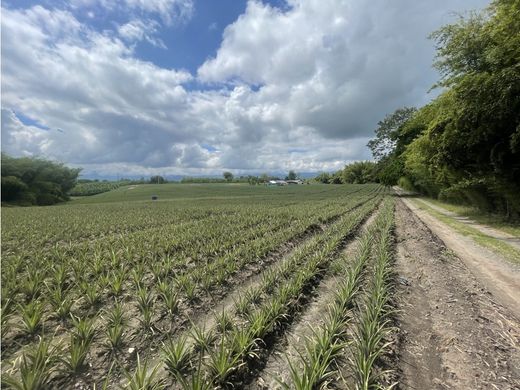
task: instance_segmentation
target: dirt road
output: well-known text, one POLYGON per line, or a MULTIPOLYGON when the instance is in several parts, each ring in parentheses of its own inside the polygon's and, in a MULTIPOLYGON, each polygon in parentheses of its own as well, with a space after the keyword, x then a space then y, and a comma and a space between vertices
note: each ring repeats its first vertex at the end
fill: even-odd
POLYGON ((414 212, 422 222, 426 224, 431 231, 442 240, 444 244, 458 256, 486 289, 490 291, 497 301, 509 308, 520 322, 520 271, 518 266, 515 266, 496 253, 477 244, 470 238, 458 233, 444 223, 440 221, 425 211, 418 208, 408 199, 403 198, 402 200, 408 208, 414 212))
POLYGON ((511 234, 505 232, 477 222, 469 218, 464 216, 460 216, 455 213, 438 206, 432 203, 425 199, 421 198, 417 198, 417 202, 418 201, 422 203, 440 213, 452 218, 473 228, 476 229, 482 233, 489 236, 504 242, 520 250, 520 238, 511 234))
POLYGON ((465 246, 465 241, 415 209, 421 220, 404 203, 398 201, 396 211, 397 259, 396 264, 398 275, 397 304, 400 310, 397 318, 399 330, 397 350, 399 365, 399 389, 520 389, 520 324, 514 313, 518 314, 519 285, 517 272, 507 274, 506 269, 497 263, 499 259, 488 260, 481 250, 472 261, 466 258, 475 254, 472 247, 465 246), (460 258, 446 247, 453 247, 462 254, 460 258), (490 274, 482 275, 486 269, 490 274), (423 217, 428 227, 422 221, 423 217))

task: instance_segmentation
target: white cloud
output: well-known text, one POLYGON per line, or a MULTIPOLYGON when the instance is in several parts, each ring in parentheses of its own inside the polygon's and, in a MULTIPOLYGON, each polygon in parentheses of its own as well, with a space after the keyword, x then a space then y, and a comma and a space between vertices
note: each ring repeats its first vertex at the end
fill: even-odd
MULTIPOLYGON (((161 47, 156 34, 157 22, 137 17, 118 29, 118 33, 99 32, 79 22, 71 12, 34 7, 26 10, 2 9, 2 150, 15 155, 38 154, 84 167, 86 172, 139 174, 215 174, 227 168, 239 173, 288 170, 307 171, 336 170, 349 161, 370 158, 366 143, 378 121, 386 114, 403 105, 422 105, 429 99, 426 92, 438 76, 430 69, 434 46, 425 39, 428 33, 450 20, 449 13, 483 5, 481 0, 467 0, 428 2, 350 0, 344 1, 293 0, 285 11, 251 0, 244 14, 226 28, 216 57, 208 60, 198 70, 196 81, 188 71, 164 68, 136 58, 132 43, 143 39, 161 47), (25 125, 15 116, 15 111, 36 119, 51 130, 25 125), (199 81, 200 90, 190 90, 185 83, 199 81)), ((125 0, 128 5, 147 14, 171 12, 172 18, 181 11, 171 11, 171 5, 192 2, 125 0)), ((76 0, 75 6, 87 7, 93 4, 116 8, 122 3, 105 0, 76 0)))
POLYGON ((286 12, 255 1, 250 1, 244 14, 234 23, 225 29, 222 43, 215 58, 209 59, 198 70, 198 78, 204 82, 223 83, 246 83, 266 86, 253 97, 257 105, 273 107, 273 102, 283 102, 283 118, 293 126, 310 126, 326 138, 342 138, 367 134, 385 114, 404 104, 421 105, 429 99, 426 92, 434 82, 436 75, 430 68, 433 57, 433 46, 425 37, 445 22, 451 9, 462 10, 469 6, 483 5, 482 1, 464 1, 410 2, 402 0, 388 1, 355 1, 291 0, 291 9, 286 12))
POLYGON ((128 42, 141 41, 145 40, 151 44, 151 45, 165 49, 167 48, 163 41, 159 38, 155 36, 158 32, 159 25, 157 21, 148 19, 149 20, 139 20, 136 19, 118 27, 118 32, 121 37, 128 42))
POLYGON ((165 22, 169 24, 176 20, 184 21, 188 20, 192 17, 194 10, 194 5, 193 0, 124 0, 128 7, 138 9, 144 12, 159 14, 165 22))
POLYGON ((108 11, 131 12, 138 12, 145 15, 157 15, 161 18, 163 22, 169 25, 175 22, 186 22, 193 16, 194 10, 194 0, 103 0, 71 0, 68 5, 73 9, 100 7, 108 11))

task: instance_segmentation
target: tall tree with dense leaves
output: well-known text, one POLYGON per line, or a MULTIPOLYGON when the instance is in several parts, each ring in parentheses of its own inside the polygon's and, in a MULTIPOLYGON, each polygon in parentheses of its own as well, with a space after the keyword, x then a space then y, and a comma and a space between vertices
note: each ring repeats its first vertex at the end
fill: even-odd
POLYGON ((67 167, 63 164, 39 158, 14 158, 2 153, 1 159, 2 167, 1 171, 2 181, 2 201, 13 202, 29 205, 33 204, 44 205, 52 204, 64 201, 68 199, 68 192, 76 185, 77 178, 81 169, 73 169, 67 167))
POLYGON ((433 144, 431 160, 447 177, 454 189, 486 193, 491 200, 489 208, 502 207, 509 213, 511 206, 516 212, 520 211, 519 191, 520 187, 520 0, 499 0, 494 2, 484 14, 472 14, 467 18, 461 18, 457 23, 445 26, 432 35, 438 46, 437 67, 443 75, 439 85, 448 89, 439 99, 443 100, 444 109, 438 112, 434 122, 430 125, 427 135, 433 144))
POLYGON ((405 123, 411 118, 416 111, 416 108, 412 107, 404 107, 398 109, 393 113, 386 116, 383 120, 378 123, 378 127, 375 131, 376 137, 369 141, 367 145, 370 149, 375 159, 378 161, 385 158, 394 153, 395 150, 398 143, 400 130, 405 123))
POLYGON ((230 182, 232 181, 234 177, 232 173, 228 171, 227 171, 223 173, 223 176, 226 181, 230 182))
POLYGON ((442 77, 435 87, 442 88, 441 94, 429 104, 415 112, 397 111, 381 122, 376 132, 376 138, 369 143, 375 158, 379 161, 377 174, 382 183, 390 184, 399 175, 405 175, 416 188, 430 195, 471 203, 483 209, 502 212, 510 216, 520 214, 520 122, 520 0, 495 0, 484 13, 473 13, 431 34, 437 45, 437 59, 435 64, 442 77))

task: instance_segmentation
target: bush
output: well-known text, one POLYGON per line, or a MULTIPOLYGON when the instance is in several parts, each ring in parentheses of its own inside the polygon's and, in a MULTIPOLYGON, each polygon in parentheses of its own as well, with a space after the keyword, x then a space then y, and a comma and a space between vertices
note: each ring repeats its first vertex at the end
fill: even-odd
POLYGON ((27 185, 22 181, 18 178, 14 176, 6 176, 1 178, 1 182, 2 198, 3 201, 13 201, 17 199, 20 195, 22 193, 28 189, 27 185))
POLYGON ((72 169, 67 167, 62 164, 38 158, 14 158, 2 153, 1 157, 2 169, 1 167, 2 185, 2 201, 22 205, 30 205, 34 204, 43 205, 48 205, 68 200, 68 191, 75 185, 80 169, 72 169))

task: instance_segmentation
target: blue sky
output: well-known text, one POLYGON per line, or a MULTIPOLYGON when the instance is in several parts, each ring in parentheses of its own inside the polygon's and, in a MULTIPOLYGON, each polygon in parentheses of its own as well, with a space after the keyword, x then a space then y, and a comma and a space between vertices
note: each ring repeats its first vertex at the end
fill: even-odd
POLYGON ((400 106, 422 106, 435 95, 428 91, 439 75, 430 67, 435 54, 433 43, 426 38, 430 32, 455 19, 456 14, 483 7, 488 2, 480 0, 440 0, 435 2, 340 0, 273 0, 269 1, 207 0, 45 0, 41 1, 3 0, 2 5, 2 150, 13 155, 38 155, 84 168, 84 176, 113 176, 121 171, 136 176, 152 174, 178 175, 219 174, 225 169, 241 174, 295 170, 301 172, 334 171, 348 162, 371 158, 366 145, 380 119, 400 106))

